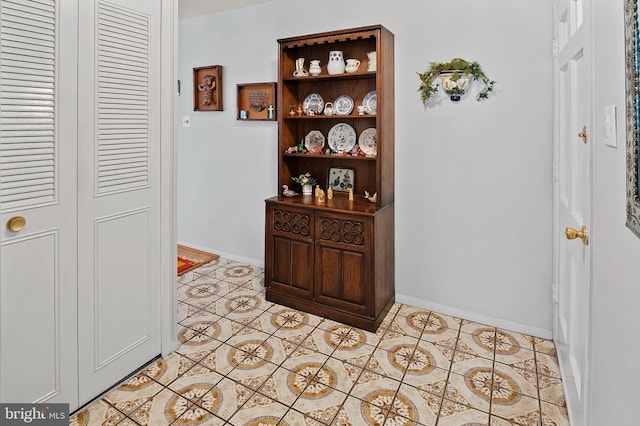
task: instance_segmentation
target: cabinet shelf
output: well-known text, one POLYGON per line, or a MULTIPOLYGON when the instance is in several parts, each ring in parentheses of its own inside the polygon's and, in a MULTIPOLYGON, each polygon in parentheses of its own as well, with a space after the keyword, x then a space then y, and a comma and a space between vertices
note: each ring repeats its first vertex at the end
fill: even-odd
POLYGON ((377 157, 367 157, 359 155, 351 155, 329 154, 330 155, 322 154, 294 153, 285 153, 283 157, 292 157, 311 158, 331 160, 339 159, 344 160, 353 160, 355 161, 360 160, 371 161, 375 161, 377 157))
POLYGON ((359 80, 368 78, 372 79, 376 78, 376 71, 366 71, 364 72, 358 72, 338 74, 322 74, 315 76, 304 76, 296 77, 292 76, 283 78, 283 82, 286 83, 294 82, 298 83, 307 82, 321 82, 329 80, 346 80, 357 79, 359 80))
POLYGON ((293 197, 277 196, 267 200, 270 203, 277 203, 283 206, 298 207, 313 207, 314 209, 332 212, 349 213, 354 213, 366 215, 373 215, 386 208, 377 206, 364 198, 362 195, 355 195, 353 201, 349 201, 347 193, 335 192, 333 200, 328 200, 324 203, 318 203, 313 195, 298 195, 293 197))
POLYGON ((326 119, 340 120, 349 119, 375 119, 377 114, 369 114, 361 115, 357 114, 345 115, 327 115, 319 114, 321 115, 308 116, 310 115, 305 116, 305 115, 300 116, 296 115, 297 116, 290 115, 284 116, 284 120, 296 120, 309 119, 309 120, 326 119))

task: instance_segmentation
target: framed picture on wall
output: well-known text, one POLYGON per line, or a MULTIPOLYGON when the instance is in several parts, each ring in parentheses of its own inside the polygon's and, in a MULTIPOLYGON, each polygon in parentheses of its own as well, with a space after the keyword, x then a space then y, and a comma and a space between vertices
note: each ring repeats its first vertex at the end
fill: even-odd
POLYGON ((327 183, 327 187, 331 187, 334 191, 348 192, 350 189, 355 189, 355 170, 352 168, 342 168, 332 167, 328 169, 327 177, 328 181, 327 183))
POLYGON ((203 67, 193 68, 194 102, 194 111, 223 111, 222 86, 222 65, 214 65, 203 67))

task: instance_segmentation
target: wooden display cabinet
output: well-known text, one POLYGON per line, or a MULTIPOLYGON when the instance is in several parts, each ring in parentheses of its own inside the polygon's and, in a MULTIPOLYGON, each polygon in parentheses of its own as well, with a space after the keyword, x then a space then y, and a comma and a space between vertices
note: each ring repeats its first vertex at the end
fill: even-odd
POLYGON ((279 44, 278 108, 278 191, 284 184, 300 192, 291 178, 309 171, 317 180, 321 188, 326 190, 328 169, 333 168, 353 169, 355 175, 354 200, 350 201, 347 193, 335 191, 333 199, 320 202, 312 195, 278 196, 266 200, 265 282, 266 299, 372 331, 377 328, 395 300, 394 271, 394 36, 385 27, 377 25, 277 40, 279 44), (376 155, 356 155, 349 152, 327 152, 330 130, 339 123, 346 123, 356 130, 356 139, 368 128, 376 128, 376 155), (325 102, 332 102, 344 94, 354 100, 353 112, 346 115, 298 115, 296 110, 310 94, 319 94, 325 102), (362 62, 357 72, 329 75, 327 71, 329 51, 342 50, 345 59, 354 58, 362 62), (313 129, 325 136, 325 145, 321 152, 292 152, 313 129), (305 58, 305 70, 312 59, 321 60, 320 75, 293 76, 298 58, 305 58), (367 94, 375 90, 378 109, 359 116, 357 109, 367 94), (375 71, 366 71, 369 52, 376 52, 375 71), (378 196, 373 203, 363 197, 365 191, 378 196))

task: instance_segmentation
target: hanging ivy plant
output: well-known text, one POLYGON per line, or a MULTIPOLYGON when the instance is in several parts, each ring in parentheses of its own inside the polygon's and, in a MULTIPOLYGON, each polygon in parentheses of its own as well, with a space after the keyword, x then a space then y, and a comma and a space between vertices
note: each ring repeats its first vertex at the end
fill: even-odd
POLYGON ((464 94, 468 86, 471 81, 477 81, 483 84, 483 88, 475 98, 480 101, 488 98, 494 87, 495 81, 489 79, 484 72, 478 62, 469 62, 460 58, 455 58, 448 62, 432 62, 427 70, 422 73, 418 73, 421 83, 418 90, 421 94, 421 101, 426 104, 442 85, 445 92, 450 95, 452 100, 459 100, 460 95, 464 94))

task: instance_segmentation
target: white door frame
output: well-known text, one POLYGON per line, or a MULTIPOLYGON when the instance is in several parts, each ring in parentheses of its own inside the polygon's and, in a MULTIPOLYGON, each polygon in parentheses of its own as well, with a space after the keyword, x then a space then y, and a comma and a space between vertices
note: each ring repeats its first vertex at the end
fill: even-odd
POLYGON ((175 144, 174 111, 175 94, 177 89, 177 56, 178 0, 162 0, 161 45, 161 115, 162 119, 161 128, 161 176, 160 180, 161 192, 161 258, 162 270, 160 275, 161 279, 161 344, 162 356, 165 357, 178 348, 179 344, 177 336, 177 299, 176 288, 177 278, 176 269, 177 247, 177 166, 175 144))

